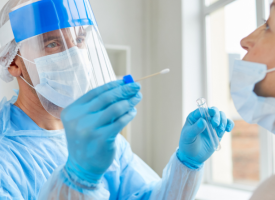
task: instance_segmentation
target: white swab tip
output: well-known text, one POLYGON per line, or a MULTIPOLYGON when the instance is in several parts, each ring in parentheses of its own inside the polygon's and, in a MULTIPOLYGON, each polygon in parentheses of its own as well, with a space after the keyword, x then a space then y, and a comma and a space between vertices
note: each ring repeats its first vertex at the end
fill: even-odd
POLYGON ((161 71, 160 74, 166 74, 170 72, 170 69, 165 69, 161 71))

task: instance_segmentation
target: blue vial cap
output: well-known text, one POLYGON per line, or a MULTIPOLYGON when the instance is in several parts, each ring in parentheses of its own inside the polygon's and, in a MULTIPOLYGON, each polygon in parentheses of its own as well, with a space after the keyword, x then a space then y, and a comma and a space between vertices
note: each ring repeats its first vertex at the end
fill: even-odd
POLYGON ((127 75, 123 77, 123 80, 125 84, 131 83, 135 82, 132 76, 133 75, 127 75))

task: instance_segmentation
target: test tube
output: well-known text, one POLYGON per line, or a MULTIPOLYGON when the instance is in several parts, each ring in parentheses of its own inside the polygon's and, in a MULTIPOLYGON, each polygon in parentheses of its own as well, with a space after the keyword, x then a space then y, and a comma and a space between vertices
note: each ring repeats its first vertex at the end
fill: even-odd
POLYGON ((208 107, 205 99, 203 98, 201 98, 197 100, 197 104, 201 115, 206 121, 207 124, 206 129, 208 133, 210 140, 211 144, 215 151, 219 151, 221 149, 221 145, 220 144, 219 139, 216 132, 211 123, 211 118, 208 111, 208 107))

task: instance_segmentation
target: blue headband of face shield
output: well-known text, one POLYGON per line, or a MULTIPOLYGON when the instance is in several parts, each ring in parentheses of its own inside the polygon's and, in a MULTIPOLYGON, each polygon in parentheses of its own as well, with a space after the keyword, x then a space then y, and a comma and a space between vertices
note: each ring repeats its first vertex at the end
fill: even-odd
POLYGON ((92 25, 97 25, 91 6, 88 0, 41 0, 22 7, 14 11, 9 14, 11 26, 12 28, 15 40, 17 43, 29 38, 45 33, 56 30, 66 28, 79 26, 92 25))

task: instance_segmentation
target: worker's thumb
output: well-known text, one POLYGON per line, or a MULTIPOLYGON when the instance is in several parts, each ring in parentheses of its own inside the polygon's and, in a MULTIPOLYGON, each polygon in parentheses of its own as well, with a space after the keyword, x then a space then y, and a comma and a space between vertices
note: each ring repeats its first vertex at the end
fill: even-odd
POLYGON ((189 127, 184 127, 182 131, 182 136, 184 139, 184 143, 189 144, 194 142, 198 135, 202 133, 206 128, 206 121, 202 118, 200 118, 195 124, 191 125, 187 126, 189 127))

